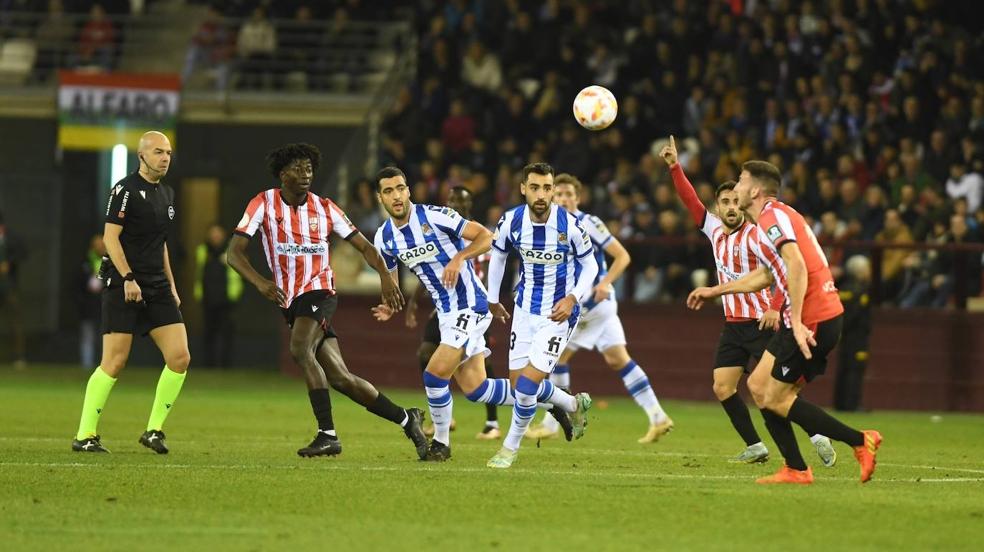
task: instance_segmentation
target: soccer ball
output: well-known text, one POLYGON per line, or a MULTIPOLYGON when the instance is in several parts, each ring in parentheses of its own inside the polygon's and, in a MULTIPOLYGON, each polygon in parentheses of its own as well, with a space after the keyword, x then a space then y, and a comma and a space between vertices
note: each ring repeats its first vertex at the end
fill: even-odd
POLYGON ((595 131, 605 129, 613 123, 616 117, 618 108, 616 99, 610 91, 602 86, 592 85, 581 90, 576 97, 573 104, 573 112, 576 120, 584 128, 595 131))

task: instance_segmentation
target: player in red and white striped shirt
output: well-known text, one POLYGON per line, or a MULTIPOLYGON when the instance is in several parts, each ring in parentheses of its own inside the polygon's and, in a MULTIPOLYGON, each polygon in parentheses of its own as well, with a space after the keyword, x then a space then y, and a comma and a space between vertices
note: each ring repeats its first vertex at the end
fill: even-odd
MULTIPOLYGON (((750 358, 760 359, 778 324, 784 297, 781 293, 770 294, 768 288, 757 291, 723 296, 723 302, 726 321, 718 344, 713 373, 713 390, 737 432, 746 444, 746 449, 730 461, 742 463, 756 463, 768 461, 769 452, 757 433, 746 406, 736 389, 743 373, 747 372, 750 358)), ((723 183, 716 189, 716 206, 718 214, 708 212, 698 197, 677 159, 675 140, 671 135, 669 144, 663 148, 661 155, 668 165, 676 191, 689 211, 695 223, 712 243, 719 284, 725 284, 737 280, 757 269, 761 265, 755 253, 759 248, 760 234, 756 225, 747 221, 738 206, 738 200, 734 182, 723 183)), ((836 455, 828 439, 819 435, 810 437, 825 464, 833 465, 836 455)))
MULTIPOLYGON (((417 353, 421 371, 424 371, 441 341, 439 323, 436 310, 432 308, 417 353)), ((449 191, 447 206, 453 209, 465 219, 471 219, 472 194, 466 187, 456 186, 449 191)), ((486 421, 484 427, 475 437, 480 440, 497 440, 502 437, 498 422, 496 405, 486 403, 486 421)), ((421 301, 428 295, 426 288, 422 284, 417 286, 408 301, 405 317, 406 326, 414 329, 417 325, 416 310, 421 301)), ((485 253, 471 260, 479 282, 485 279, 486 268, 491 257, 491 253, 485 253)), ((486 376, 490 379, 495 378, 491 362, 487 357, 485 363, 486 376)), ((495 345, 489 331, 485 336, 486 342, 490 347, 495 345)), ((429 436, 433 431, 433 424, 424 429, 429 436)), ((451 427, 455 428, 455 422, 452 418, 451 427)))
POLYGON ((397 311, 403 307, 403 297, 376 249, 332 201, 309 192, 314 173, 322 156, 316 147, 306 144, 288 144, 269 153, 267 157, 270 172, 282 185, 259 193, 250 201, 230 243, 227 254, 229 265, 259 290, 262 294, 280 307, 290 328, 290 351, 295 361, 303 368, 313 411, 320 428, 312 443, 297 451, 300 456, 327 456, 339 454, 342 450, 334 429, 328 388, 329 384, 376 415, 400 425, 415 447, 420 458, 427 452, 427 440, 422 431, 422 411, 415 408, 407 410, 394 404, 371 384, 349 372, 342 358, 337 337, 330 323, 337 306, 333 275, 329 262, 329 241, 332 234, 340 236, 362 253, 365 260, 380 276, 383 303, 397 311), (263 277, 251 265, 246 255, 248 241, 258 230, 261 234, 264 250, 274 281, 263 277))
POLYGON ((800 454, 790 422, 795 422, 811 433, 821 433, 852 446, 860 466, 862 484, 870 479, 875 469, 875 456, 882 439, 877 431, 857 431, 797 395, 804 385, 825 371, 827 354, 835 347, 840 338, 843 309, 824 254, 809 226, 799 213, 776 199, 781 185, 781 174, 776 166, 763 161, 745 162, 736 190, 740 207, 756 221, 760 233, 761 259, 765 265, 739 280, 709 288, 697 288, 688 299, 688 306, 698 309, 704 300, 731 293, 743 293, 765 288, 774 282, 785 295, 789 307, 781 330, 776 333, 748 382, 754 398, 766 416, 766 423, 787 463, 775 475, 759 479, 758 483, 812 483, 813 475, 800 454))

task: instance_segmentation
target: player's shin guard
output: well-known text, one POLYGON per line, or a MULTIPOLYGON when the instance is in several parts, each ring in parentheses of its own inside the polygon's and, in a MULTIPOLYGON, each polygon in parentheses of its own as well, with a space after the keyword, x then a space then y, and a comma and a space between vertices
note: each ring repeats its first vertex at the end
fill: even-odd
POLYGON ((161 430, 164 422, 167 417, 181 390, 187 374, 187 372, 179 373, 172 371, 169 367, 165 365, 159 380, 151 413, 146 430, 161 430))
POLYGON ((87 384, 78 432, 76 438, 80 440, 96 435, 99 418, 111 391, 117 380, 103 371, 101 367, 97 367, 90 377, 87 384))
POLYGON ((570 390, 570 370, 568 364, 557 364, 549 377, 549 381, 553 383, 556 386, 566 390, 570 390))
POLYGON ((649 418, 651 424, 660 424, 666 419, 666 415, 661 406, 651 386, 647 375, 637 364, 634 360, 630 360, 620 371, 619 373, 628 392, 639 406, 645 411, 649 418))
POLYGON ((520 376, 517 381, 515 392, 516 402, 514 406, 512 419, 509 431, 503 445, 506 448, 514 451, 518 449, 525 433, 536 411, 538 385, 525 376, 520 376))
POLYGON ((787 466, 792 469, 802 471, 807 469, 805 462, 799 450, 795 435, 789 420, 767 409, 761 409, 762 414, 767 428, 780 451, 784 459, 787 466))
POLYGON ((450 427, 452 415, 452 406, 453 402, 449 387, 449 380, 441 378, 425 370, 423 377, 429 408, 435 431, 433 439, 446 445, 450 445, 450 427))
POLYGON ((474 390, 466 396, 470 401, 484 403, 488 405, 510 405, 514 403, 509 379, 502 379, 486 379, 474 390))
POLYGON ((838 420, 818 407, 798 396, 792 404, 788 413, 788 418, 799 425, 812 435, 820 434, 845 443, 853 447, 861 446, 864 442, 864 436, 862 432, 853 429, 838 420))

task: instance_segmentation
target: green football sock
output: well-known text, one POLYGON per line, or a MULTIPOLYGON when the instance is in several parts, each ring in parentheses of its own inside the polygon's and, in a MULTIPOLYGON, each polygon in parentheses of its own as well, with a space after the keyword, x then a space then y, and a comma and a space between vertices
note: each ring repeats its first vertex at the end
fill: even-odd
POLYGON ((187 372, 183 373, 178 373, 173 371, 165 365, 158 383, 154 402, 151 414, 147 426, 147 430, 160 430, 182 388, 187 372))
POLYGON ((110 376, 98 366, 88 380, 78 432, 76 438, 80 440, 96 435, 99 418, 111 391, 117 379, 110 376))

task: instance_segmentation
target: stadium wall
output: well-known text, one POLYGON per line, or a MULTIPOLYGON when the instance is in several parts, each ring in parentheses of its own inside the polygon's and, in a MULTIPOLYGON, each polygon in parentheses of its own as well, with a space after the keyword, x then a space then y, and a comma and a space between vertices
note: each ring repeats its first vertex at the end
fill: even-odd
MULTIPOLYGON (((870 361, 865 380, 863 405, 872 409, 984 411, 984 314, 950 311, 880 309, 874 311, 870 361)), ((619 305, 633 358, 646 369, 657 393, 662 399, 713 400, 711 366, 722 323, 721 313, 716 308, 692 313, 681 305, 619 305)), ((373 320, 368 309, 377 303, 374 297, 341 296, 335 324, 349 369, 382 386, 420 386, 420 373, 415 354, 422 328, 407 331, 400 319, 381 325, 373 320)), ((606 395, 621 395, 626 393, 618 377, 607 370, 599 354, 583 352, 573 360, 572 371, 575 387, 606 395)), ((806 388, 805 395, 827 407, 832 403, 836 351, 825 375, 806 388)), ((497 322, 493 323, 493 365, 498 375, 505 375, 508 328, 497 322)))

